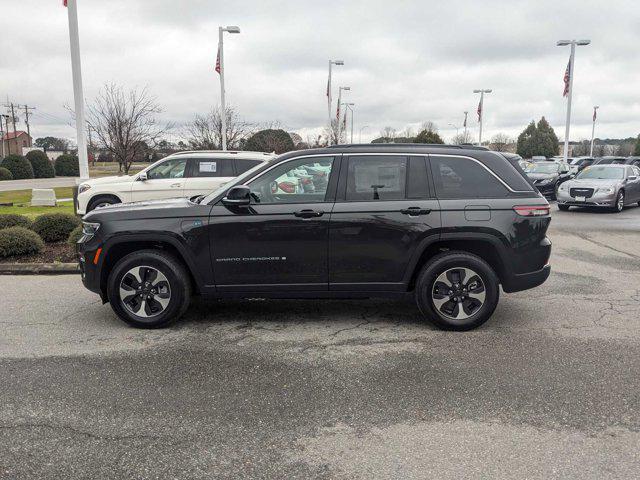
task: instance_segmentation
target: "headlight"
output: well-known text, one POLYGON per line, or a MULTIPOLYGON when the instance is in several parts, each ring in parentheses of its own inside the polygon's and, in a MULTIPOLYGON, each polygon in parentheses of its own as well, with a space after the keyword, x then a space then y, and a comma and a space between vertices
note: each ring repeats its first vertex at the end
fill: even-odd
POLYGON ((97 223, 83 222, 82 225, 82 230, 84 235, 89 237, 93 237, 98 230, 101 224, 97 223))
POLYGON ((552 179, 542 179, 541 181, 540 179, 539 185, 546 185, 552 182, 552 179))
POLYGON ((88 184, 80 184, 78 188, 78 194, 80 194, 90 189, 92 187, 88 184))
POLYGON ((602 187, 597 189, 598 192, 601 193, 609 194, 613 194, 615 191, 614 187, 602 187))

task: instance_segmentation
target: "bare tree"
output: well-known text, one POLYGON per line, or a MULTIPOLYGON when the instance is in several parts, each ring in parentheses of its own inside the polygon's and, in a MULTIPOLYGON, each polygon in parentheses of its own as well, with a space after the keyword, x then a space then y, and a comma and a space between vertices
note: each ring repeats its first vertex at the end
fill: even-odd
MULTIPOLYGON (((220 107, 216 107, 211 112, 204 116, 200 115, 196 115, 195 119, 187 127, 187 133, 189 137, 189 143, 192 148, 196 150, 218 150, 222 148, 222 119, 220 107)), ((226 109, 226 133, 227 147, 230 149, 240 149, 242 141, 246 139, 254 131, 255 126, 240 119, 239 115, 233 107, 229 106, 226 109)))
POLYGON ((490 148, 495 151, 502 152, 510 151, 510 147, 516 142, 506 134, 502 133, 498 133, 491 138, 490 148))
POLYGON ((325 125, 323 135, 325 139, 330 139, 330 144, 335 145, 343 142, 345 138, 346 134, 344 129, 342 128, 341 121, 336 119, 332 119, 330 127, 326 126, 325 125))
POLYGON ((144 156, 150 145, 155 145, 156 141, 169 129, 170 125, 161 126, 156 123, 155 116, 162 111, 154 96, 149 95, 146 89, 139 90, 135 89, 125 92, 123 87, 112 84, 106 84, 88 109, 89 125, 96 134, 99 146, 113 155, 114 160, 118 162, 120 170, 128 173, 134 160, 144 156))
POLYGON ((473 143, 473 139, 469 131, 464 132, 466 131, 463 130, 463 132, 456 135, 452 137, 452 143, 456 145, 467 144, 473 143))
POLYGON ((385 126, 380 132, 380 137, 383 138, 386 143, 390 143, 394 141, 394 140, 397 136, 397 130, 394 128, 389 126, 385 126))
POLYGON ((436 124, 434 122, 430 121, 426 121, 422 123, 421 127, 421 131, 425 131, 434 133, 438 133, 438 128, 436 124))

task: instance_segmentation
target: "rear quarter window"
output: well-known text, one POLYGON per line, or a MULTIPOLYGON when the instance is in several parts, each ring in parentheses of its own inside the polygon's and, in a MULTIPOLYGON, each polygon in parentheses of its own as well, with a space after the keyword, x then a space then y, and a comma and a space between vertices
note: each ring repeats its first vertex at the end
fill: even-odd
POLYGON ((486 168, 472 159, 461 157, 448 157, 433 155, 431 159, 431 169, 437 197, 445 199, 468 198, 499 198, 508 195, 508 189, 486 168))

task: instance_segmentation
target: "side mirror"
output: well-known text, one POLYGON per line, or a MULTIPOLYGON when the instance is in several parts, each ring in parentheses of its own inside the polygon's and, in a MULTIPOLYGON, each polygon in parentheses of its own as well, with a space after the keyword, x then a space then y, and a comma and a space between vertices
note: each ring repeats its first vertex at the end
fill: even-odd
POLYGON ((140 181, 146 181, 148 178, 146 172, 142 172, 138 174, 138 176, 137 180, 140 181))
POLYGON ((629 181, 633 181, 637 180, 638 177, 636 176, 629 176, 628 179, 629 181))
POLYGON ((250 205, 251 199, 250 192, 251 194, 250 187, 243 185, 239 185, 233 187, 228 191, 226 196, 222 200, 222 204, 229 206, 246 206, 250 205))

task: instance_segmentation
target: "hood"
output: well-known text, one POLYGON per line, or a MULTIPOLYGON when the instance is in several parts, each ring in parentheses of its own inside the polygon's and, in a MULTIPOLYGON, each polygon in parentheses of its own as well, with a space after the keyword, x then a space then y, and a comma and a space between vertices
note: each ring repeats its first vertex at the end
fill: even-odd
POLYGON ((557 177, 559 175, 556 173, 549 174, 547 173, 526 173, 527 177, 533 181, 538 180, 542 180, 553 179, 557 177))
POLYGON ((134 181, 134 177, 129 175, 125 175, 121 176, 111 176, 95 178, 91 179, 81 182, 83 184, 87 184, 92 186, 96 185, 118 183, 129 183, 134 181))
POLYGON ((82 220, 89 221, 95 221, 99 222, 112 219, 123 220, 134 220, 164 217, 185 216, 184 210, 196 205, 187 198, 172 198, 170 199, 154 200, 138 202, 115 204, 93 210, 84 216, 82 220))

